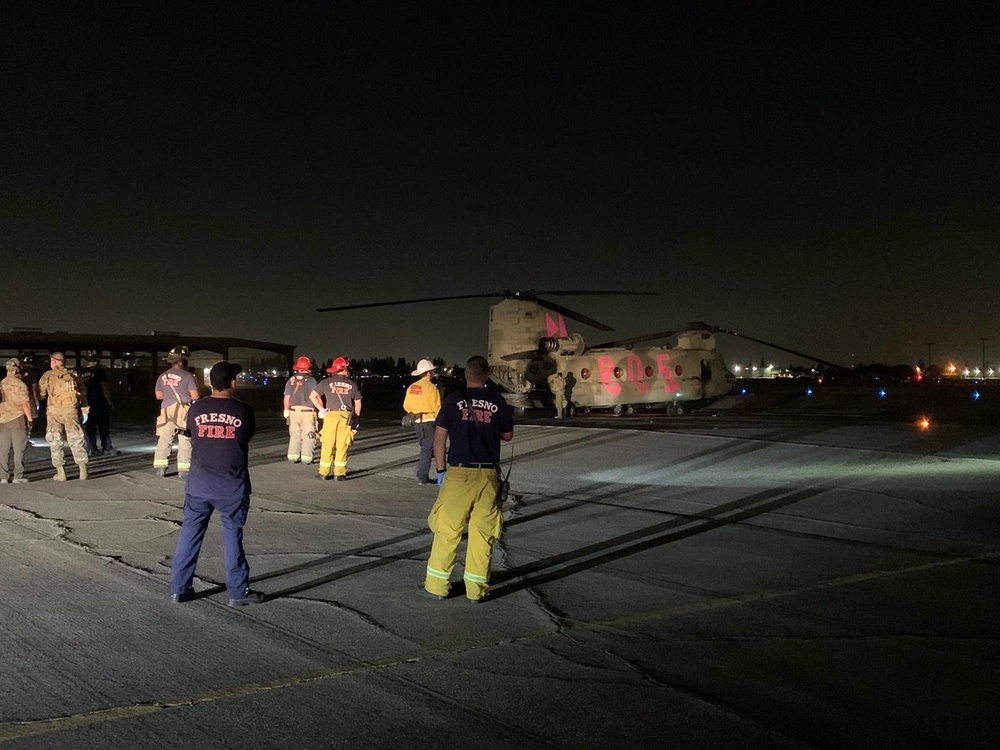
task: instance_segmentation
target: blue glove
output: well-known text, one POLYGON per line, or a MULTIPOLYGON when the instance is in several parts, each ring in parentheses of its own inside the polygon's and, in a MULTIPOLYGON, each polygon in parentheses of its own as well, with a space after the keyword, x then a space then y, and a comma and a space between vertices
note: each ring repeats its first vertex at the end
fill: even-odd
POLYGON ((437 470, 437 478, 436 482, 438 486, 442 486, 446 470, 437 470))

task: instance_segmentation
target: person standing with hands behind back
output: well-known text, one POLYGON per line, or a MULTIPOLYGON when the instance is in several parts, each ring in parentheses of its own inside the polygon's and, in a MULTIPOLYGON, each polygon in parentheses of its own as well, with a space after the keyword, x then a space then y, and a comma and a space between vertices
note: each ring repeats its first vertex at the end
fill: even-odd
POLYGON ((497 494, 500 478, 500 443, 513 439, 513 420, 511 408, 500 394, 486 389, 489 372, 489 362, 479 355, 468 360, 465 370, 466 388, 464 392, 449 395, 444 401, 436 423, 433 453, 441 489, 427 521, 434 537, 426 571, 425 590, 430 597, 445 599, 450 591, 450 577, 464 529, 468 523, 468 539, 464 577, 467 600, 481 602, 487 593, 493 547, 501 532, 502 516, 497 494))
POLYGON ((263 602, 263 594, 249 588, 249 568, 243 546, 243 530, 249 510, 251 484, 248 466, 248 446, 255 433, 255 413, 249 405, 234 397, 237 375, 243 369, 237 364, 222 360, 210 370, 211 395, 195 402, 189 411, 187 424, 192 443, 191 468, 186 484, 182 526, 172 565, 171 587, 173 603, 181 603, 194 598, 193 579, 200 551, 212 512, 217 509, 221 518, 229 606, 241 606, 263 602))

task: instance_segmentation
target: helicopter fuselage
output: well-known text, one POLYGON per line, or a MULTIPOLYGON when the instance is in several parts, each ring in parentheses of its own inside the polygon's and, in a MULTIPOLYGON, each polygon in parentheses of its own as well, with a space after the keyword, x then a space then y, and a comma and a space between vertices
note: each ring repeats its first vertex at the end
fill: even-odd
POLYGON ((587 349, 581 335, 567 333, 563 317, 529 300, 505 300, 491 307, 489 360, 493 379, 513 394, 524 397, 548 391, 550 377, 558 371, 566 377, 566 400, 577 408, 613 408, 632 405, 676 404, 717 398, 731 391, 736 382, 715 347, 714 334, 692 330, 679 336, 677 347, 624 347, 587 349))

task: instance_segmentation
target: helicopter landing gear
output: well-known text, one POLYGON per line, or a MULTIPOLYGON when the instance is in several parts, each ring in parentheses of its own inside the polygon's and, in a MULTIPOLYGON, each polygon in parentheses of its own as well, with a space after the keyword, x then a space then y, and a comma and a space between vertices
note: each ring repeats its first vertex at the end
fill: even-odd
POLYGON ((621 404, 616 404, 613 409, 613 413, 615 416, 619 416, 622 414, 623 408, 621 404))
POLYGON ((631 415, 635 413, 635 406, 631 404, 629 404, 625 406, 625 412, 627 415, 631 415))
POLYGON ((676 416, 678 417, 683 416, 685 412, 685 408, 682 403, 678 402, 673 404, 673 412, 672 416, 676 416))
POLYGON ((683 413, 683 411, 679 404, 675 402, 669 402, 666 407, 666 413, 668 417, 673 417, 678 416, 683 413))

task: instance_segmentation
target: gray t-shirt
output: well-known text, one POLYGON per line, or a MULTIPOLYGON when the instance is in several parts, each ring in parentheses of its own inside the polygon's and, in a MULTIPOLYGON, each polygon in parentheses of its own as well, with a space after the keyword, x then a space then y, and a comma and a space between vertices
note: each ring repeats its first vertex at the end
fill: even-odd
POLYGON ((317 382, 311 375, 293 375, 288 379, 283 396, 289 396, 289 407, 302 406, 313 408, 315 407, 309 399, 309 394, 317 388, 317 382))
POLYGON ((156 390, 163 394, 161 408, 165 408, 178 402, 189 405, 192 401, 190 392, 198 390, 197 382, 191 373, 177 366, 174 366, 162 373, 157 379, 156 390))

